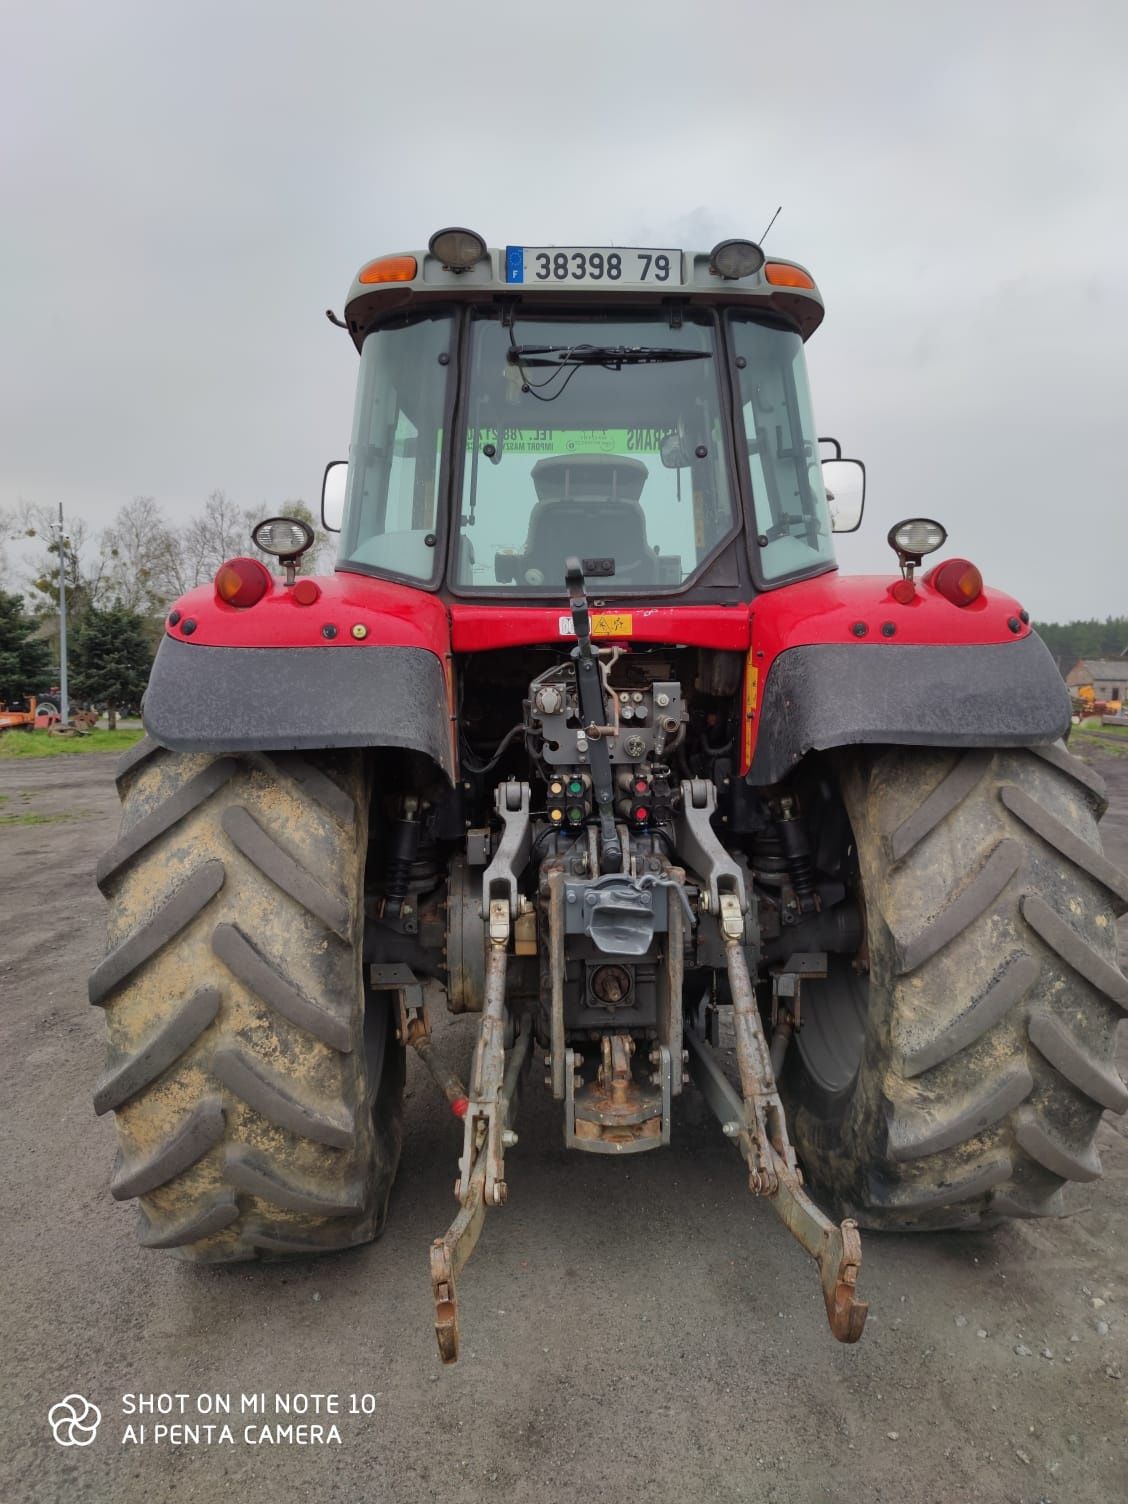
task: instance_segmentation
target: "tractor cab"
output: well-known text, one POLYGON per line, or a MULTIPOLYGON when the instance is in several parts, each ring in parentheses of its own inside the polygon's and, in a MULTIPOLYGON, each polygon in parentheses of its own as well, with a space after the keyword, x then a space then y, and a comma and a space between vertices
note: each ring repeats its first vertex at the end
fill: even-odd
POLYGON ((325 523, 341 529, 339 569, 385 576, 450 596, 513 600, 563 596, 567 557, 597 558, 605 590, 617 596, 677 596, 690 601, 742 601, 773 584, 833 569, 832 531, 858 525, 861 501, 861 469, 837 458, 832 520, 810 399, 802 344, 823 316, 811 276, 793 263, 769 262, 751 242, 726 242, 709 253, 509 247, 491 250, 469 232, 439 232, 427 252, 381 258, 362 269, 346 306, 346 322, 362 357, 349 462, 328 473, 325 523))

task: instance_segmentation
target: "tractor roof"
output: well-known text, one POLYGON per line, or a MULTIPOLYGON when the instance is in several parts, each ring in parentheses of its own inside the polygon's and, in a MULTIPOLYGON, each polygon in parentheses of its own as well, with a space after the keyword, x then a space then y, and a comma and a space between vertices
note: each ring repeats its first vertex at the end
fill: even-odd
POLYGON ((748 275, 727 276, 717 269, 716 259, 723 246, 749 247, 763 257, 751 242, 727 241, 710 251, 652 251, 621 247, 488 247, 470 232, 447 231, 432 237, 431 248, 381 256, 363 266, 351 286, 345 308, 345 322, 359 350, 368 331, 387 317, 427 303, 473 302, 489 303, 503 297, 540 306, 601 308, 678 303, 758 306, 794 325, 805 341, 819 325, 825 308, 812 276, 800 264, 773 257, 748 275), (459 270, 446 263, 433 249, 446 235, 467 235, 481 246, 475 260, 459 270), (557 268, 584 268, 585 278, 556 276, 557 268), (652 268, 661 257, 666 276, 656 281, 652 268), (611 257, 615 257, 618 276, 606 275, 611 257), (548 276, 538 279, 538 272, 547 265, 548 276))

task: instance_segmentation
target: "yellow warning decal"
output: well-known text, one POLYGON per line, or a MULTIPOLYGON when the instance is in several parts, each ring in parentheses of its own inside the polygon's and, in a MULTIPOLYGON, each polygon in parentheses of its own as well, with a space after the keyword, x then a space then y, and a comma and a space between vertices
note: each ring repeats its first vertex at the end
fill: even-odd
POLYGON ((759 672, 751 651, 747 656, 744 680, 744 718, 742 744, 742 771, 746 771, 751 762, 755 738, 755 721, 759 682, 759 672))
POLYGON ((590 617, 592 636, 623 637, 630 636, 633 631, 633 613, 592 612, 590 617))

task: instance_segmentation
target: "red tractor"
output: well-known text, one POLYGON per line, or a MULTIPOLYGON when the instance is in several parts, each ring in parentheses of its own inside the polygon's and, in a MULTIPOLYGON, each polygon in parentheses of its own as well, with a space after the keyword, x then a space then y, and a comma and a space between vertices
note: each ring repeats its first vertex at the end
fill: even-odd
POLYGON ((440 1350, 458 1354, 457 1277, 489 1209, 505 1203, 519 1094, 536 1055, 571 1149, 620 1156, 660 1148, 677 1132, 678 1100, 693 1082, 746 1163, 749 1181, 818 1263, 833 1335, 861 1336, 859 1228, 930 1231, 1061 1213, 1064 1185, 1100 1174, 1094 1138, 1103 1111, 1128 1107, 1113 1052, 1128 985, 1118 967, 1113 919, 1128 903, 1128 882, 1100 853, 1101 784, 1063 745, 1071 710, 1061 677, 1021 606, 959 557, 922 569, 946 538, 938 522, 911 517, 889 533, 898 564, 887 576, 841 577, 831 534, 859 526, 865 471, 815 429, 802 349, 824 314, 811 274, 740 239, 710 250, 487 246, 476 233, 439 231, 424 252, 385 256, 362 267, 340 320, 361 355, 350 460, 327 469, 322 516, 342 536, 334 575, 299 575, 311 529, 287 517, 260 524, 254 543, 280 560, 281 578, 253 558, 234 558, 171 609, 143 709, 148 736, 120 765, 123 829, 97 871, 110 905, 108 950, 89 985, 109 1024, 109 1056, 95 1108, 117 1113, 121 1153, 111 1193, 139 1200, 141 1242, 204 1263, 345 1249, 380 1233, 399 1157, 406 1047, 417 1049, 462 1122, 456 1218, 430 1252, 440 1350), (440 1005, 481 1017, 466 1084, 431 1052, 429 1013, 440 1005))

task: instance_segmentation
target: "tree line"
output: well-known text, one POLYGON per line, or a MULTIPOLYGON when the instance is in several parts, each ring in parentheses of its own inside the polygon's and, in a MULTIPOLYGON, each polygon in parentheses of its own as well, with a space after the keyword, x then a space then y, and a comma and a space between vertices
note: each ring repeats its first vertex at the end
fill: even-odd
MULTIPOLYGON (((10 704, 55 690, 59 683, 58 606, 60 576, 65 581, 68 617, 68 687, 73 701, 107 709, 112 726, 119 711, 138 707, 161 634, 163 617, 171 601, 211 579, 223 560, 239 554, 269 558, 255 550, 250 537, 255 524, 271 515, 295 516, 315 527, 314 518, 303 502, 291 500, 276 507, 242 508, 221 490, 209 495, 202 509, 177 525, 153 497, 138 497, 122 506, 110 525, 98 532, 79 517, 66 518, 66 538, 58 539, 55 509, 26 503, 0 513, 0 569, 5 580, 18 580, 21 590, 0 593, 0 701, 10 704), (8 553, 16 555, 16 570, 9 568, 8 553)), ((305 573, 323 567, 332 540, 316 529, 314 545, 302 561, 305 573)))
MULTIPOLYGON (((0 514, 0 570, 4 579, 14 578, 5 558, 5 540, 23 560, 22 592, 0 592, 0 701, 12 702, 56 686, 59 672, 56 616, 60 573, 65 577, 71 626, 70 681, 74 698, 107 708, 112 719, 117 709, 138 707, 162 629, 163 616, 172 600, 211 579, 226 557, 255 553, 250 537, 255 524, 271 514, 294 516, 316 526, 304 502, 291 500, 274 507, 242 508, 222 491, 214 491, 199 511, 177 525, 153 497, 136 497, 121 508, 110 525, 98 532, 78 516, 67 520, 67 539, 61 543, 53 531, 55 515, 51 508, 25 504, 0 514)), ((1065 675, 1079 659, 1120 657, 1128 647, 1128 616, 1034 624, 1065 675)), ((327 568, 333 543, 320 529, 302 564, 305 573, 327 568)))
POLYGON ((1128 651, 1128 617, 1109 617, 1102 621, 1096 619, 1072 621, 1064 624, 1035 622, 1036 629, 1050 649, 1063 675, 1067 674, 1079 660, 1098 658, 1119 658, 1128 651))

